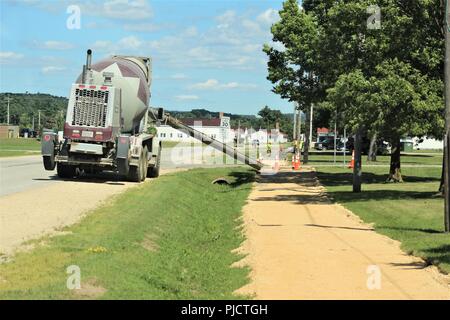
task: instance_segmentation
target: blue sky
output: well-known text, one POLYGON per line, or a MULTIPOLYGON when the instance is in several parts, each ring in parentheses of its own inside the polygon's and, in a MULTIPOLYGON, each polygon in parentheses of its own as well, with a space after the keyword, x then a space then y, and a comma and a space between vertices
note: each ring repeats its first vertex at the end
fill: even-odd
POLYGON ((292 112, 292 104, 271 92, 271 84, 267 79, 266 55, 261 51, 263 43, 271 43, 270 25, 278 19, 278 11, 282 6, 282 0, 256 0, 252 1, 208 0, 199 1, 193 0, 161 1, 127 0, 87 1, 65 0, 0 0, 1 17, 0 28, 0 92, 39 92, 67 96, 72 82, 76 79, 85 60, 85 53, 88 48, 93 49, 95 61, 112 54, 123 54, 151 56, 153 60, 152 106, 163 106, 169 110, 187 110, 198 108, 244 114, 255 114, 266 104, 283 112, 292 112), (76 5, 80 10, 80 28, 67 28, 67 19, 75 26, 70 18, 73 11, 67 12, 69 5, 76 5))

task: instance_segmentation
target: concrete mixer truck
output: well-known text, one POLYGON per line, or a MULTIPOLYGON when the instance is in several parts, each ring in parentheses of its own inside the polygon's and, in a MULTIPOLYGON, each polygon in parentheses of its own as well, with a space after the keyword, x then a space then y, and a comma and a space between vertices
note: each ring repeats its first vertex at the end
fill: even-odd
POLYGON ((43 132, 41 146, 44 168, 50 170, 57 169, 58 176, 62 178, 71 178, 82 172, 96 173, 107 170, 116 172, 122 177, 135 182, 141 182, 147 177, 159 177, 161 153, 161 143, 155 134, 148 132, 149 114, 154 121, 161 121, 240 161, 258 170, 263 166, 260 162, 217 140, 180 122, 160 109, 149 108, 151 77, 151 58, 130 56, 113 56, 92 64, 92 51, 88 49, 86 61, 81 74, 71 88, 62 138, 52 131, 43 132))
POLYGON ((94 173, 106 170, 117 171, 121 176, 138 183, 148 177, 157 177, 159 173, 161 150, 161 144, 155 135, 147 132, 148 113, 151 81, 151 58, 145 57, 123 56, 113 56, 92 64, 92 51, 88 49, 86 62, 80 75, 71 88, 62 139, 52 132, 43 132, 41 148, 45 170, 54 170, 56 166, 58 176, 64 178, 72 178, 81 170, 94 173))

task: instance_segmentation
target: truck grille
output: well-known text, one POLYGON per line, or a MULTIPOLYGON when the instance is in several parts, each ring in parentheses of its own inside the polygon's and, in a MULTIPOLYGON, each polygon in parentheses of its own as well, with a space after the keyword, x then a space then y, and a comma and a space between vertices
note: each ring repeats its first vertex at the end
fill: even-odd
POLYGON ((106 119, 108 99, 108 91, 97 90, 87 89, 76 89, 75 94, 75 101, 73 109, 73 114, 72 125, 77 126, 104 127, 106 127, 106 119))

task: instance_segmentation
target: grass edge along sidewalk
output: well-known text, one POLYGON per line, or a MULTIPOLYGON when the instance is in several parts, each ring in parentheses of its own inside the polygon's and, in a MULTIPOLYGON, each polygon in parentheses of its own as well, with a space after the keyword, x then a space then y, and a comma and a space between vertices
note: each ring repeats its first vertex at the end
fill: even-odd
POLYGON ((428 264, 436 265, 440 271, 446 274, 450 273, 450 234, 444 234, 443 218, 443 210, 444 202, 442 197, 437 192, 441 174, 441 168, 402 168, 405 183, 385 183, 387 172, 387 168, 367 167, 363 168, 363 191, 359 193, 352 193, 352 171, 346 168, 338 167, 317 167, 316 170, 319 181, 326 188, 328 196, 361 218, 364 222, 373 224, 376 232, 401 242, 401 247, 406 253, 420 257, 428 264))
POLYGON ((240 246, 244 238, 242 231, 242 208, 252 187, 255 173, 251 170, 241 167, 228 168, 198 169, 165 175, 139 186, 132 188, 117 196, 109 203, 89 213, 80 223, 64 229, 66 234, 36 241, 42 244, 29 252, 19 253, 8 262, 0 264, 0 299, 103 299, 228 299, 245 298, 234 295, 234 291, 248 282, 248 268, 230 267, 244 257, 232 251, 240 246), (67 290, 66 283, 68 276, 67 267, 73 265, 79 267, 81 272, 81 290, 67 290), (210 182, 217 177, 226 177, 231 181, 230 185, 214 185, 210 182))

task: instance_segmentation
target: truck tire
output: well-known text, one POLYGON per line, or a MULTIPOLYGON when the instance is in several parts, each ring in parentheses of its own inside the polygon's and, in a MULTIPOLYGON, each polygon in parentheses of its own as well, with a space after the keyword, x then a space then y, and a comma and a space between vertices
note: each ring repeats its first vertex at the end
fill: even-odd
POLYGON ((76 174, 76 167, 74 166, 58 163, 57 166, 57 173, 58 177, 63 178, 73 178, 76 174))
POLYGON ((55 169, 56 163, 54 157, 48 156, 43 156, 43 162, 45 170, 47 170, 51 171, 55 169))
POLYGON ((161 149, 161 142, 160 144, 158 154, 156 162, 154 166, 148 167, 147 177, 154 178, 158 177, 160 172, 160 167, 161 149))
POLYGON ((142 176, 143 172, 142 168, 143 162, 143 152, 141 152, 140 157, 138 161, 138 165, 136 166, 130 166, 129 169, 129 173, 128 177, 130 181, 134 182, 138 182, 138 183, 142 181, 142 176))

